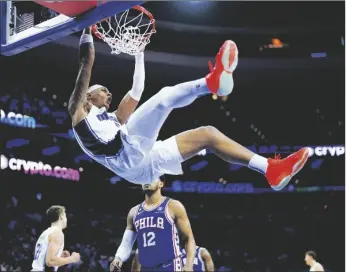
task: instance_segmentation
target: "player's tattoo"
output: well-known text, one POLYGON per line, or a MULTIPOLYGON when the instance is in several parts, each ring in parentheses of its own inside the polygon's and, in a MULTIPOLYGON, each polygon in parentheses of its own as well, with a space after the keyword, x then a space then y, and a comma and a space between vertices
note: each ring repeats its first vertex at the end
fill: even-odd
POLYGON ((78 105, 82 105, 85 101, 86 95, 88 89, 91 76, 92 67, 94 62, 95 54, 94 47, 93 43, 85 43, 80 46, 79 53, 79 70, 74 90, 70 98, 68 106, 69 115, 73 116, 76 112, 78 105))
POLYGON ((68 110, 71 116, 75 114, 77 107, 79 103, 84 103, 90 80, 91 74, 92 64, 90 63, 80 64, 80 69, 77 78, 74 91, 73 92, 70 98, 68 106, 68 110))

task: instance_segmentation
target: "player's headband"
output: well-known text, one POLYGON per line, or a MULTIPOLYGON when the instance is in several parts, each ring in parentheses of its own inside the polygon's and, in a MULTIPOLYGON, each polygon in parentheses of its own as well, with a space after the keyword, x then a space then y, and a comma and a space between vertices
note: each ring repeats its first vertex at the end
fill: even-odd
POLYGON ((89 88, 87 92, 88 93, 90 93, 101 88, 106 88, 104 86, 96 84, 97 85, 94 85, 90 87, 89 88))

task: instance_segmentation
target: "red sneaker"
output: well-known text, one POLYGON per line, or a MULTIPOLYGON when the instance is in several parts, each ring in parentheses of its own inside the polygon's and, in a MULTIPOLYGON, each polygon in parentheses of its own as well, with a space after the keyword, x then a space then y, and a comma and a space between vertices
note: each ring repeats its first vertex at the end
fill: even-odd
POLYGON ((309 148, 303 148, 298 151, 283 159, 276 157, 274 159, 268 158, 268 166, 266 174, 266 177, 270 186, 277 191, 281 190, 288 184, 292 177, 298 173, 302 169, 306 162, 309 156, 309 148))
POLYGON ((228 95, 232 92, 234 84, 233 79, 232 72, 236 69, 238 62, 238 50, 236 45, 232 40, 227 40, 220 49, 218 53, 215 58, 215 66, 213 67, 211 62, 209 62, 210 73, 206 77, 207 85, 209 89, 212 93, 220 96, 224 96, 228 95))

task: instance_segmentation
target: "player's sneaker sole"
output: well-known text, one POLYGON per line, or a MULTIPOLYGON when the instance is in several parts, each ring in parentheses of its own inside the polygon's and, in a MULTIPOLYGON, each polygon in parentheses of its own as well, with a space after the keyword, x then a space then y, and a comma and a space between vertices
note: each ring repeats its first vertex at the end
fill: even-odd
POLYGON ((229 40, 227 40, 222 47, 221 56, 221 62, 224 70, 228 73, 232 73, 235 69, 237 67, 238 61, 238 50, 236 45, 233 41, 229 40))
POLYGON ((236 45, 232 40, 227 40, 223 44, 215 58, 215 64, 214 68, 210 61, 208 62, 209 66, 210 72, 206 77, 207 83, 209 89, 213 94, 217 94, 219 96, 225 96, 230 94, 233 90, 234 84, 232 73, 236 68, 238 63, 238 50, 236 45))

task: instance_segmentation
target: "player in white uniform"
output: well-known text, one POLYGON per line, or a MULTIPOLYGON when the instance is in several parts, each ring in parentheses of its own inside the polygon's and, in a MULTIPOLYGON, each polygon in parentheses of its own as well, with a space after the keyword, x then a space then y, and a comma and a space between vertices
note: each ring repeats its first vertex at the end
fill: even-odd
POLYGON ((90 29, 85 29, 81 38, 79 54, 79 71, 74 90, 70 98, 68 108, 77 141, 86 154, 118 175, 132 183, 141 184, 156 180, 162 174, 182 175, 181 163, 202 151, 208 149, 225 161, 246 166, 265 175, 271 187, 275 190, 281 190, 297 172, 301 170, 308 158, 308 148, 303 148, 284 159, 267 159, 254 153, 227 137, 215 128, 208 126, 183 132, 164 141, 157 141, 159 132, 163 124, 173 109, 187 106, 200 96, 211 94, 226 95, 230 94, 233 88, 233 79, 232 74, 238 64, 238 49, 234 42, 228 40, 224 43, 216 57, 215 66, 207 76, 198 80, 184 83, 171 87, 165 87, 142 105, 135 111, 143 91, 145 77, 143 52, 137 54, 132 88, 124 97, 115 112, 108 113, 112 96, 106 87, 95 85, 89 88, 90 77, 95 55, 93 40, 90 29))
POLYGON ((52 267, 54 271, 57 271, 58 267, 71 263, 79 262, 80 258, 79 253, 72 253, 72 256, 68 251, 64 251, 64 235, 62 230, 66 228, 67 224, 67 219, 66 215, 65 208, 61 206, 53 206, 48 209, 46 213, 51 226, 42 233, 39 238, 36 244, 34 254, 34 259, 32 263, 32 271, 38 271, 42 272, 45 271, 46 266, 52 267))
POLYGON ((306 264, 310 267, 310 270, 308 271, 318 272, 325 271, 322 265, 316 261, 317 256, 315 252, 313 251, 307 251, 305 254, 305 260, 306 264))

